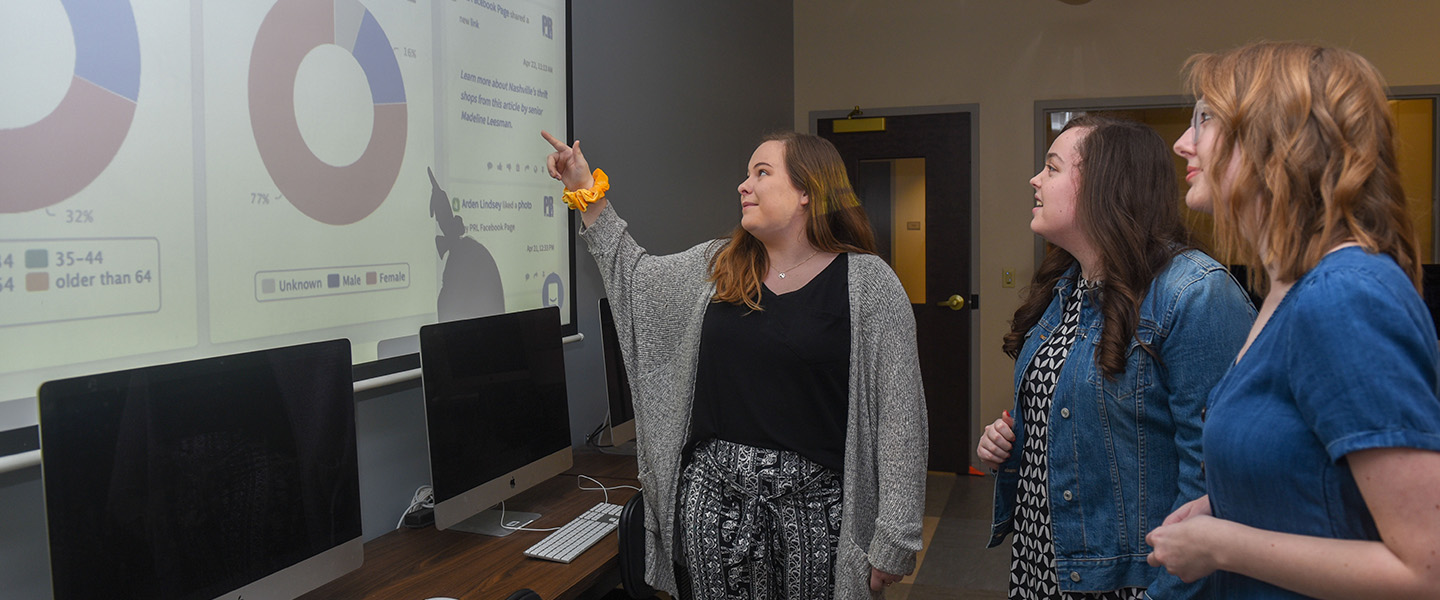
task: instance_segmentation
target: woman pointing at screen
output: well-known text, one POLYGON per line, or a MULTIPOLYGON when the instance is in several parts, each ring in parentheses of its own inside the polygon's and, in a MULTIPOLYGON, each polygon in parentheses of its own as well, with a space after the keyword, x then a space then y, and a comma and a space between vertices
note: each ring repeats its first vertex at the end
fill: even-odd
POLYGON ((640 478, 646 490, 646 581, 683 599, 755 598, 846 599, 869 597, 913 570, 920 544, 927 448, 927 428, 911 308, 896 275, 874 252, 873 235, 835 147, 821 138, 792 132, 767 137, 752 154, 739 189, 740 224, 728 238, 708 241, 676 255, 652 256, 635 242, 605 196, 609 181, 599 169, 592 173, 576 141, 572 146, 543 133, 556 150, 546 161, 551 176, 566 184, 566 203, 582 211, 582 236, 599 266, 634 389, 640 478))

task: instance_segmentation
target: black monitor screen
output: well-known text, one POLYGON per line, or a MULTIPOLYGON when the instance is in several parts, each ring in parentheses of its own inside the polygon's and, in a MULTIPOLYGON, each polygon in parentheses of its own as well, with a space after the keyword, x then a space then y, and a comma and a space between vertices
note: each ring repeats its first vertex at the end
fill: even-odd
POLYGON ((424 326, 421 330, 421 353, 433 488, 436 502, 442 502, 570 446, 568 402, 558 308, 552 307, 424 326))
POLYGON ((361 526, 349 341, 338 340, 48 382, 40 390, 39 401, 43 472, 55 598, 97 598, 210 599, 242 587, 349 541, 358 548, 361 526))
POLYGON ((614 426, 634 419, 631 391, 612 311, 607 298, 600 298, 599 309, 609 402, 609 423, 614 426))
POLYGON ((1422 284, 1422 295, 1432 317, 1432 321, 1440 329, 1440 265, 1426 263, 1423 267, 1422 284))

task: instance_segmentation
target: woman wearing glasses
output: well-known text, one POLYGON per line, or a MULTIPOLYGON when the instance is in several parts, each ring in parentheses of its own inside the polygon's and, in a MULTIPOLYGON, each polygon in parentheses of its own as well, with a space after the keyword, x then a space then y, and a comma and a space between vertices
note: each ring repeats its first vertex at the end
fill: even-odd
POLYGON ((1070 122, 1048 151, 1043 170, 1029 182, 1036 190, 1031 229, 1053 245, 1025 293, 1003 349, 1015 359, 1015 408, 987 427, 977 449, 980 458, 998 472, 992 547, 1013 531, 1010 598, 1087 599, 1186 598, 1202 595, 1202 584, 1188 584, 1147 563, 1144 536, 1177 507, 1203 494, 1200 436, 1204 399, 1242 344, 1255 312, 1243 291, 1223 267, 1193 247, 1179 215, 1177 182, 1166 142, 1144 124, 1082 116, 1070 122))
POLYGON ((1219 242, 1246 259, 1268 293, 1238 360, 1211 395, 1203 438, 1208 495, 1182 507, 1147 538, 1155 549, 1149 560, 1188 581, 1208 575, 1221 598, 1440 598, 1440 402, 1437 398, 1437 333, 1419 293, 1420 257, 1398 176, 1394 130, 1382 78, 1369 61, 1349 51, 1296 43, 1259 43, 1216 55, 1196 55, 1187 64, 1190 88, 1198 98, 1196 124, 1173 147, 1190 165, 1188 203, 1214 209, 1219 242))

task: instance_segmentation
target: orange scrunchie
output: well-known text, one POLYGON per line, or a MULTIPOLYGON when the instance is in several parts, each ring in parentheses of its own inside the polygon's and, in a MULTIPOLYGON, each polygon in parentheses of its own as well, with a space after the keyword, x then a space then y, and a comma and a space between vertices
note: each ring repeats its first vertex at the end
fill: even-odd
POLYGON ((608 176, 598 168, 593 171, 594 184, 590 189, 572 190, 566 188, 562 197, 565 204, 571 208, 585 212, 588 206, 601 199, 609 188, 608 176))

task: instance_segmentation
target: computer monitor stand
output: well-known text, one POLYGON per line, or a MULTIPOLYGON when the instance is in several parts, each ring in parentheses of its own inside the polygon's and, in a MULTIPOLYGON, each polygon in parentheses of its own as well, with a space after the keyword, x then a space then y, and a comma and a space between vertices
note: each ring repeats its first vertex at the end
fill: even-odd
POLYGON ((514 528, 523 527, 538 519, 541 515, 536 513, 505 510, 503 514, 505 520, 502 526, 501 520, 502 512, 497 509, 489 509, 480 512, 450 527, 452 529, 495 537, 502 537, 507 536, 514 532, 514 528))
POLYGON ((633 456, 637 455, 637 448, 635 440, 633 440, 604 449, 605 453, 613 454, 633 456))

